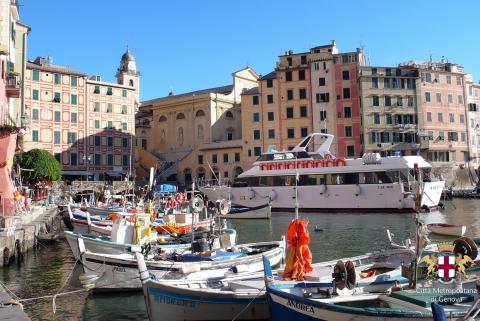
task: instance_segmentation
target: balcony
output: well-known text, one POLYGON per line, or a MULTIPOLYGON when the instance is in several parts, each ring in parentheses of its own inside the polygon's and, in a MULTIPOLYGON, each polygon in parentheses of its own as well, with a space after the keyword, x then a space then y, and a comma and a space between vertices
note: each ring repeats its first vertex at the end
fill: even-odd
POLYGON ((6 91, 7 97, 12 98, 19 98, 20 96, 20 77, 15 73, 8 73, 6 77, 6 91))

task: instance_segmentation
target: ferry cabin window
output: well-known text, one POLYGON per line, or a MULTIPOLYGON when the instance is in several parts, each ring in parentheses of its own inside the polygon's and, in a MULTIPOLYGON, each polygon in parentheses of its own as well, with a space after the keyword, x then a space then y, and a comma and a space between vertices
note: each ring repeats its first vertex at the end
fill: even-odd
POLYGON ((367 172, 365 173, 359 173, 359 183, 362 184, 381 184, 392 183, 392 181, 391 177, 384 172, 367 172))

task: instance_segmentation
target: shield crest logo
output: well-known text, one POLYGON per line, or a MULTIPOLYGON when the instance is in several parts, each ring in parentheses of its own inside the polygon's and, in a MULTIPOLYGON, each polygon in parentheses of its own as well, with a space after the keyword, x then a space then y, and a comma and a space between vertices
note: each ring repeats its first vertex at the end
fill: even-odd
POLYGON ((455 257, 452 253, 439 253, 438 260, 437 269, 438 267, 438 276, 445 281, 450 281, 455 275, 456 266, 455 257))

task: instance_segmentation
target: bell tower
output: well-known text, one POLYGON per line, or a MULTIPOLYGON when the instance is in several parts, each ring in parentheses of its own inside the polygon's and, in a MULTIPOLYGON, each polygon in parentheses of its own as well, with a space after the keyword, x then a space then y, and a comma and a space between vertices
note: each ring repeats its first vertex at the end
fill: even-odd
POLYGON ((116 77, 117 79, 117 83, 135 89, 135 99, 136 109, 138 109, 139 103, 140 81, 140 74, 137 70, 136 62, 127 45, 127 50, 122 56, 120 62, 120 66, 117 71, 116 77))

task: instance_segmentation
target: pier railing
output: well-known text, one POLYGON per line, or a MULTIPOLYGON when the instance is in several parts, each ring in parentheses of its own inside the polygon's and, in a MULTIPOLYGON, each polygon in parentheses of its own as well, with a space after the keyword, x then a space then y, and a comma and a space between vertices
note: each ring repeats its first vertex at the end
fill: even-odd
POLYGON ((198 187, 204 187, 223 186, 230 186, 230 181, 228 178, 212 179, 204 179, 200 178, 196 180, 196 183, 198 187))

